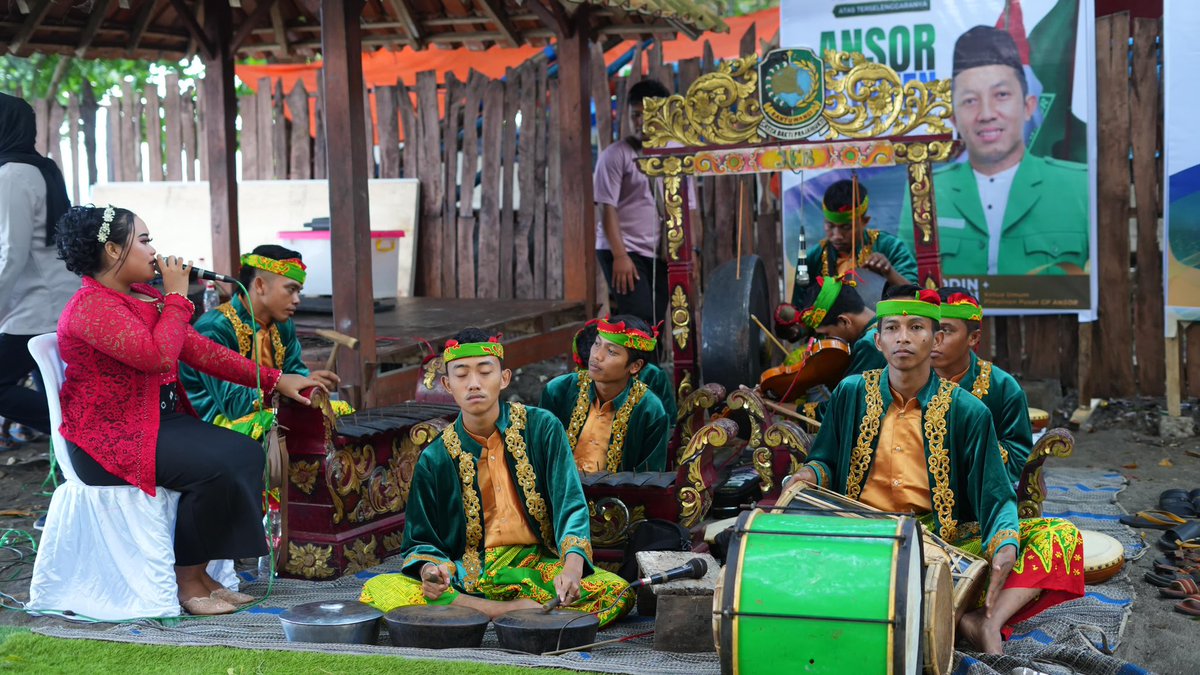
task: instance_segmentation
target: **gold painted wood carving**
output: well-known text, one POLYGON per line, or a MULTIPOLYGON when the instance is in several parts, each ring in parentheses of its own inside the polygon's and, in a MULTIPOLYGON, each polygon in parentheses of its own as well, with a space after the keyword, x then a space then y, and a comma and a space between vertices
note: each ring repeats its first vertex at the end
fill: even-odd
POLYGON ((686 96, 674 95, 665 99, 647 99, 645 103, 645 116, 646 146, 653 148, 665 147, 672 142, 687 146, 730 145, 756 140, 762 115, 758 98, 758 55, 752 54, 741 58, 722 62, 717 71, 701 76, 689 87, 686 96))
POLYGON ((620 499, 615 497, 605 497, 595 501, 589 501, 588 506, 593 546, 603 548, 622 547, 627 540, 630 530, 639 523, 646 520, 644 505, 639 505, 631 509, 620 499))
POLYGON ((407 500, 416 463, 422 448, 413 439, 395 439, 386 465, 377 467, 375 451, 371 444, 344 447, 330 454, 327 458, 325 476, 334 509, 333 523, 340 523, 344 517, 351 523, 365 523, 379 516, 403 511, 407 500), (347 502, 353 504, 347 516, 346 510, 347 502))
POLYGON ((334 576, 334 569, 330 567, 329 562, 333 552, 332 546, 317 546, 310 543, 300 546, 290 541, 288 547, 288 558, 285 570, 290 574, 308 579, 322 579, 334 576))
POLYGON ((927 82, 913 80, 903 83, 896 71, 886 65, 868 61, 863 54, 827 50, 825 54, 826 118, 830 127, 828 138, 863 138, 905 135, 921 129, 933 134, 950 133, 946 121, 951 115, 950 79, 927 82))
MULTIPOLYGON (((927 82, 912 80, 906 83, 896 71, 887 65, 871 62, 861 53, 829 51, 824 53, 825 108, 822 113, 829 127, 821 136, 827 139, 859 139, 906 135, 911 133, 944 134, 951 132, 947 122, 952 112, 950 79, 927 82)), ((755 143, 765 135, 760 128, 764 118, 759 100, 758 56, 754 54, 722 63, 718 71, 701 76, 689 88, 686 94, 646 100, 644 126, 647 148, 728 146, 755 143)))
POLYGON ((382 541, 385 552, 393 552, 397 553, 401 550, 403 542, 403 531, 401 530, 383 536, 382 541))
POLYGON ((672 334, 677 345, 681 349, 686 348, 691 333, 691 313, 687 295, 682 285, 676 285, 671 297, 671 312, 672 334))
POLYGON ((686 446, 680 457, 680 467, 686 467, 686 484, 679 489, 678 498, 680 505, 680 524, 686 528, 690 528, 702 520, 707 514, 713 503, 713 488, 708 484, 703 472, 704 456, 711 457, 714 448, 724 447, 738 437, 738 428, 736 422, 727 418, 719 418, 701 428, 686 446))
POLYGON ((343 550, 347 563, 345 571, 347 575, 356 573, 381 564, 375 553, 377 542, 373 534, 367 539, 357 539, 343 550))
POLYGON ((311 495, 315 486, 316 479, 320 472, 320 465, 318 461, 295 461, 290 463, 289 478, 292 484, 307 495, 311 495))

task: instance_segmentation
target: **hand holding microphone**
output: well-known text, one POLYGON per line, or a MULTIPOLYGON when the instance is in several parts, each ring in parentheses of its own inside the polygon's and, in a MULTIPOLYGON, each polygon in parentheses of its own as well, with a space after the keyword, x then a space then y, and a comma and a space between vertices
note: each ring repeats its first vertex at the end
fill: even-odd
POLYGON ((159 272, 162 276, 164 293, 168 294, 175 293, 186 297, 188 290, 189 278, 192 268, 190 261, 185 263, 181 257, 156 255, 156 261, 159 272))

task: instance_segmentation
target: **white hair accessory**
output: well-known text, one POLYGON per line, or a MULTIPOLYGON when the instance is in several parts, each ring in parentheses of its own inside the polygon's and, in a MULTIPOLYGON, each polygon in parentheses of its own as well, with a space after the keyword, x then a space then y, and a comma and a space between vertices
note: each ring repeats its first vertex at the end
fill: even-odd
POLYGON ((107 242, 110 235, 111 225, 116 215, 114 207, 108 205, 104 211, 102 219, 102 224, 98 231, 97 240, 102 244, 107 242))

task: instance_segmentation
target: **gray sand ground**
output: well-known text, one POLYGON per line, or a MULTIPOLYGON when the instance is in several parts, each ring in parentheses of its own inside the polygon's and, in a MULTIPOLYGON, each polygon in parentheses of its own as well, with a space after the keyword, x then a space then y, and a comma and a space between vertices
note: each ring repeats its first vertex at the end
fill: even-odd
MULTIPOLYGON (((1167 444, 1149 432, 1159 412, 1152 403, 1114 403, 1093 415, 1093 432, 1078 431, 1075 455, 1067 460, 1051 460, 1053 466, 1098 468, 1119 471, 1130 478, 1129 488, 1120 495, 1119 501, 1130 513, 1156 505, 1159 493, 1168 487, 1200 488, 1200 458, 1187 454, 1187 450, 1200 454, 1200 437, 1167 444), (1159 464, 1169 459, 1169 467, 1159 464)), ((1159 554, 1153 550, 1134 564, 1138 595, 1117 656, 1157 673, 1182 675, 1200 672, 1200 623, 1173 611, 1172 602, 1158 598, 1157 590, 1140 580, 1159 554)), ((45 510, 49 498, 40 495, 40 486, 47 473, 46 444, 36 444, 16 451, 0 452, 0 509, 37 512, 45 510)), ((525 400, 533 399, 544 377, 563 370, 562 363, 525 370, 511 393, 525 400)), ((14 611, 0 611, 0 624, 43 625, 48 619, 33 619, 14 611)), ((0 531, 9 528, 32 531, 33 517, 0 516, 0 531)), ((0 583, 0 590, 23 600, 28 598, 28 579, 0 583)), ((1157 539, 1159 532, 1145 529, 1146 536, 1157 539)))

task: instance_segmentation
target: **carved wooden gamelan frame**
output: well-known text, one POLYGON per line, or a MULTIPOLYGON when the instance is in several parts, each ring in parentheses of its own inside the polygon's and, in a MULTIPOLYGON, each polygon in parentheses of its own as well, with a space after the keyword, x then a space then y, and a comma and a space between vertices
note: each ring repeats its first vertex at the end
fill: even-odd
POLYGON ((758 55, 723 62, 717 71, 698 78, 684 95, 645 100, 645 145, 639 167, 650 177, 662 177, 666 218, 670 319, 677 399, 683 401, 700 383, 698 348, 698 289, 694 288, 690 210, 682 183, 684 176, 733 175, 812 169, 852 169, 907 165, 920 282, 939 286, 941 280, 931 162, 948 160, 955 145, 946 122, 952 114, 950 80, 905 82, 891 67, 867 61, 863 54, 827 51, 824 57, 825 108, 823 114, 829 129, 818 140, 783 141, 763 138, 759 131, 763 116, 759 100, 758 55), (931 131, 934 135, 906 135, 917 131, 931 131))

